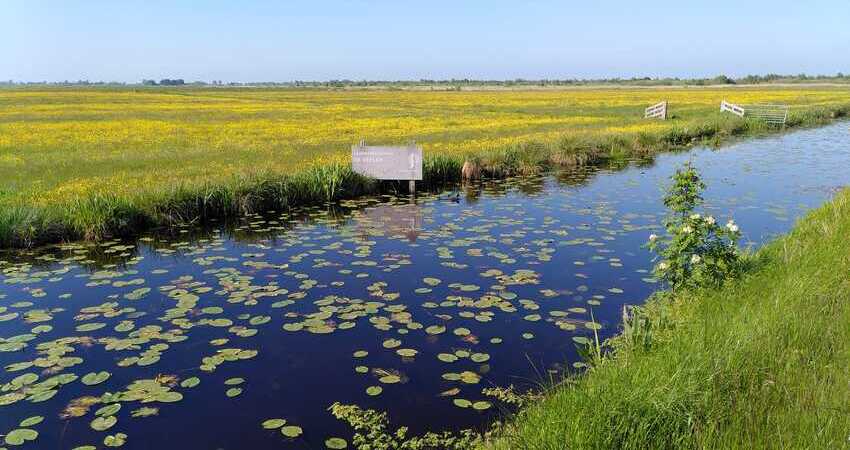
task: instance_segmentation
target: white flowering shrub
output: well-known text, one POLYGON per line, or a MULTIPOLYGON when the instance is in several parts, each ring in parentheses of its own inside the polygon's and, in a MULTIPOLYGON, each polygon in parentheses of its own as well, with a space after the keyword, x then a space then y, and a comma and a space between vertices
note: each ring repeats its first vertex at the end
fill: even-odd
POLYGON ((703 287, 718 286, 728 279, 737 275, 740 269, 738 242, 742 233, 732 219, 724 225, 720 225, 714 217, 701 214, 695 211, 702 203, 703 199, 701 194, 705 187, 697 170, 688 162, 673 175, 673 181, 663 202, 672 212, 665 221, 667 236, 663 238, 650 234, 648 247, 658 255, 658 261, 654 268, 654 275, 675 290, 684 287, 703 287))

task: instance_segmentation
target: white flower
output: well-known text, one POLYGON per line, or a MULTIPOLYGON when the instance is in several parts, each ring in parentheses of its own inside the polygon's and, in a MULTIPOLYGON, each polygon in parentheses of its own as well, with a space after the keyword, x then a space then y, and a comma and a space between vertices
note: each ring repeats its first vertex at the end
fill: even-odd
POLYGON ((714 225, 716 222, 715 218, 713 216, 709 216, 704 220, 710 225, 714 225))
POLYGON ((690 226, 686 225, 682 228, 682 232, 687 234, 692 232, 693 230, 690 226))
POLYGON ((667 270, 669 266, 667 262, 662 262, 658 264, 658 269, 662 271, 667 270))
POLYGON ((738 232, 739 228, 734 222, 733 220, 729 220, 726 225, 726 228, 733 233, 738 232))
POLYGON ((697 220, 701 218, 700 214, 696 213, 698 214, 693 214, 689 217, 693 220, 697 220))
POLYGON ((690 260, 692 264, 697 264, 701 262, 701 258, 699 255, 695 254, 693 256, 692 254, 691 260, 690 260))
POLYGON ((657 240, 657 238, 658 236, 654 234, 650 234, 649 239, 649 240, 655 242, 653 241, 657 240))

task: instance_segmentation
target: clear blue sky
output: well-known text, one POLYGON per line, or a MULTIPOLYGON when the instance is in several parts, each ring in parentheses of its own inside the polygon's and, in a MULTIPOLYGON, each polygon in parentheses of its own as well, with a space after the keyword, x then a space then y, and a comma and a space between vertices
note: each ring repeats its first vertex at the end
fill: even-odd
POLYGON ((78 1, 0 0, 0 80, 52 81, 85 79, 134 82, 144 78, 182 78, 192 80, 265 81, 356 79, 483 78, 487 79, 660 76, 685 77, 777 72, 821 74, 850 73, 850 0, 704 0, 462 1, 347 0, 283 1, 157 1, 94 0, 78 1))

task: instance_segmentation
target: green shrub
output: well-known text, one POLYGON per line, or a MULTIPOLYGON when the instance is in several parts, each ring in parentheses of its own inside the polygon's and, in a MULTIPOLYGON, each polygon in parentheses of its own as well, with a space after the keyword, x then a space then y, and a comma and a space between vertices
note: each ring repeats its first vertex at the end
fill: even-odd
POLYGON ((674 173, 673 182, 663 202, 672 212, 664 222, 668 237, 663 239, 653 234, 649 240, 648 247, 659 255, 660 261, 654 266, 654 272, 657 277, 665 282, 674 290, 684 287, 715 287, 720 285, 726 280, 738 274, 740 267, 738 243, 741 234, 737 225, 731 220, 724 226, 719 225, 713 216, 706 216, 695 211, 703 203, 702 192, 705 186, 693 164, 688 163, 674 173))

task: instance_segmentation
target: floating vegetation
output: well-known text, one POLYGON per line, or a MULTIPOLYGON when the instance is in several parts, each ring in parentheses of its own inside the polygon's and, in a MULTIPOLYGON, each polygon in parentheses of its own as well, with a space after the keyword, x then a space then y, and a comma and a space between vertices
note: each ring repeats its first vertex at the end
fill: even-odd
MULTIPOLYGON (((585 369, 575 348, 591 344, 594 331, 605 337, 616 331, 622 304, 639 301, 656 288, 649 255, 639 248, 664 215, 655 195, 667 174, 625 174, 599 177, 592 188, 559 187, 555 178, 532 177, 490 182, 470 189, 470 201, 447 202, 440 196, 422 193, 415 204, 393 196, 360 199, 334 205, 250 215, 244 222, 206 232, 187 229, 170 238, 153 236, 135 243, 118 240, 65 245, 23 254, 0 254, 0 411, 10 424, 3 436, 4 446, 27 445, 41 433, 57 436, 57 419, 68 423, 62 446, 84 449, 134 445, 143 436, 158 445, 168 445, 157 434, 182 433, 199 448, 236 447, 244 443, 226 439, 241 422, 212 421, 210 431, 195 432, 187 420, 205 412, 245 408, 239 415, 255 425, 258 445, 274 448, 284 440, 300 438, 307 429, 311 442, 356 445, 347 435, 333 441, 326 431, 307 422, 342 397, 411 418, 420 407, 475 425, 493 415, 494 406, 480 395, 507 379, 534 379, 529 357, 546 362, 548 372, 585 369), (383 220, 387 217, 408 220, 396 226, 383 220), (415 225, 415 240, 405 227, 415 225), (574 359, 561 366, 565 354, 574 359)), ((802 190, 783 191, 784 205, 760 201, 760 193, 729 201, 742 206, 739 222, 766 217, 799 215, 802 190)), ((575 183, 595 174, 591 168, 564 176, 563 183, 575 183)), ((841 180, 819 172, 817 184, 841 180)))

